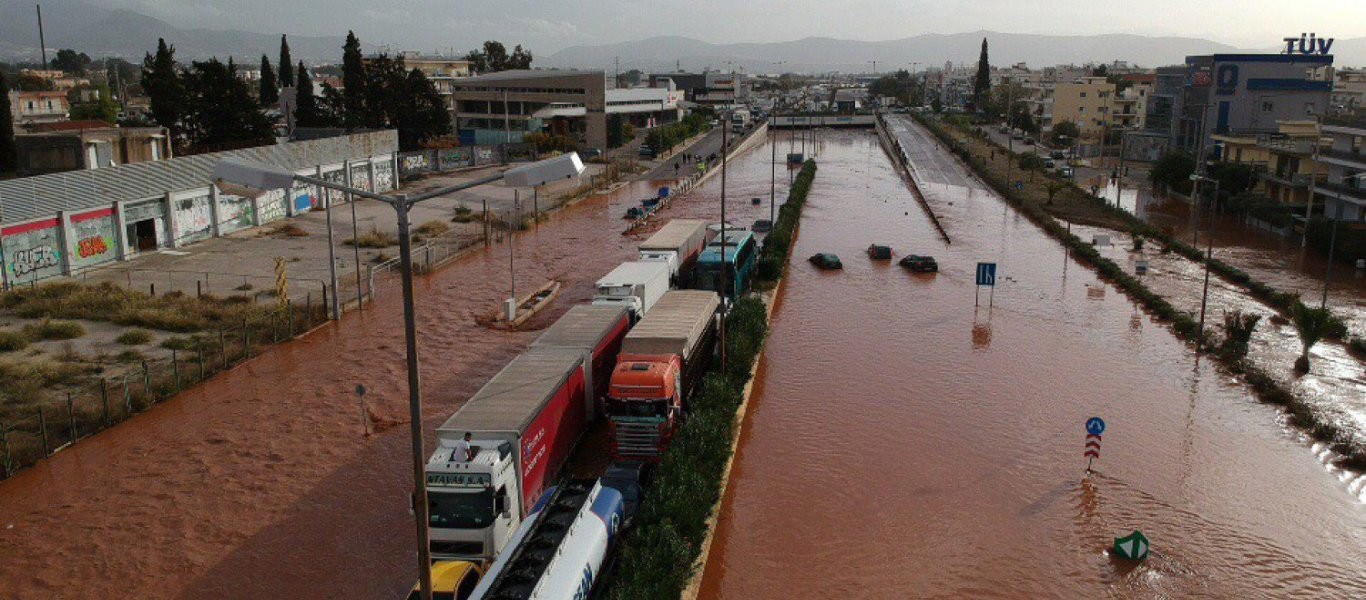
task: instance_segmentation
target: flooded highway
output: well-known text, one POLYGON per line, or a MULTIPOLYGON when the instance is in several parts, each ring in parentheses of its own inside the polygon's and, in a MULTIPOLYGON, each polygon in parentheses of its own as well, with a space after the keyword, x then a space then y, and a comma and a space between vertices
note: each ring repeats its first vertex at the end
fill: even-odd
MULTIPOLYGON (((413 526, 407 507, 411 478, 400 293, 392 286, 369 308, 267 353, 135 418, 81 442, 0 485, 0 597, 195 598, 399 597, 416 578, 413 526), (365 437, 355 386, 364 385, 375 434, 365 437)), ((509 293, 508 246, 496 244, 416 282, 427 448, 435 446, 431 432, 550 323, 575 303, 589 299, 596 279, 635 254, 637 236, 623 236, 625 208, 653 195, 658 183, 636 182, 609 195, 591 198, 560 211, 516 241, 516 289, 526 291, 555 278, 565 283, 561 297, 520 332, 498 331, 478 325, 509 293)), ((660 216, 719 216, 719 177, 714 177, 660 216)), ((761 175, 764 199, 768 192, 769 146, 760 144, 730 174, 761 175)), ((744 198, 727 217, 747 223, 769 211, 744 198)), ((732 190, 758 196, 759 184, 746 184, 732 190)), ((787 188, 780 166, 777 191, 781 199, 787 188)))
POLYGON ((1366 591, 1366 477, 1324 466, 1303 437, 1283 424, 1281 415, 1192 351, 1121 293, 1070 258, 1062 247, 976 182, 923 131, 911 126, 900 132, 925 194, 954 241, 944 245, 870 133, 826 131, 820 169, 802 220, 788 279, 782 289, 704 578, 703 598, 914 597, 1364 597, 1366 591), (935 255, 942 271, 936 275, 911 275, 893 263, 872 263, 863 252, 870 243, 891 244, 898 258, 908 253, 935 255), (1152 557, 1136 567, 1110 561, 1107 552, 1114 539, 1139 528, 1152 541, 1152 557), (1083 422, 1096 415, 1108 422, 1095 474, 1084 478, 1083 422), (978 261, 997 261, 999 286, 974 308, 974 265, 978 261), (815 252, 836 252, 844 261, 843 271, 817 271, 804 260, 815 252))

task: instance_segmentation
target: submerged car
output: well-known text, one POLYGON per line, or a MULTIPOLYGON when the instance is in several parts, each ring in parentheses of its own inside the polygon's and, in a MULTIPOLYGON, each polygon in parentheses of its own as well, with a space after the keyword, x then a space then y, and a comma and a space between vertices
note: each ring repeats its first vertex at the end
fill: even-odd
POLYGON ((867 252, 870 258, 874 260, 890 260, 892 257, 892 250, 889 246, 873 244, 868 247, 867 252))
POLYGON ((937 272, 938 268, 936 260, 930 256, 917 255, 911 254, 902 259, 898 264, 914 272, 937 272))
POLYGON ((821 269, 842 269, 842 263, 837 255, 830 253, 817 253, 809 258, 809 262, 821 269))

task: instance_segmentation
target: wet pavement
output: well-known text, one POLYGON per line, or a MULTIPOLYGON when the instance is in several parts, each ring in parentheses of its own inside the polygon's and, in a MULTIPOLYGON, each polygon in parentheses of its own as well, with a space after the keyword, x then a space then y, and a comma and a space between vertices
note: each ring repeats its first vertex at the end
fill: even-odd
POLYGON ((945 246, 869 133, 830 132, 778 304, 703 583, 704 598, 909 597, 1359 597, 1366 593, 1366 478, 1326 466, 1300 434, 1282 424, 1280 414, 1192 351, 1116 289, 1067 256, 1065 249, 935 151, 933 139, 917 128, 901 129, 923 191, 954 241, 945 246), (938 275, 910 275, 893 263, 871 263, 862 252, 869 243, 891 244, 898 258, 908 253, 933 254, 942 268, 938 275), (1140 528, 1152 541, 1153 555, 1140 566, 1113 562, 1106 554, 1114 539, 1140 528), (1083 422, 1094 415, 1109 422, 1095 474, 1084 478, 1083 422), (997 261, 999 285, 974 308, 974 263, 997 261), (835 252, 843 258, 843 271, 820 272, 803 260, 814 252, 835 252))
MULTIPOLYGON (((413 525, 407 509, 411 479, 400 293, 392 288, 380 292, 377 302, 299 340, 273 348, 256 359, 94 437, 85 440, 0 485, 0 598, 90 597, 184 598, 398 597, 416 578, 413 525), (357 384, 367 386, 366 406, 375 435, 364 436, 360 403, 354 391, 357 384)), ((434 446, 432 431, 537 335, 536 331, 503 332, 479 325, 509 293, 508 245, 493 245, 416 282, 427 448, 434 446)), ((557 278, 565 284, 561 296, 526 328, 543 328, 574 304, 589 299, 595 279, 634 255, 638 236, 622 237, 624 209, 668 182, 637 182, 561 210, 516 241, 516 284, 523 291, 557 278)), ((768 195, 769 147, 760 144, 735 171, 763 177, 763 183, 731 184, 727 218, 747 223, 768 213, 768 206, 749 203, 749 196, 768 195)), ((663 218, 682 216, 717 218, 720 180, 717 176, 661 214, 663 218)), ((786 194, 779 166, 777 194, 786 194)))

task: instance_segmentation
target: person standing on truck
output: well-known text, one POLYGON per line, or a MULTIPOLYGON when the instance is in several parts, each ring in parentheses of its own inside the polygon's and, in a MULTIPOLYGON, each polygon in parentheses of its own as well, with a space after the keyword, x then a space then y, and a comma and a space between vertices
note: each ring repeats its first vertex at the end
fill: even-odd
POLYGON ((455 445, 455 449, 452 452, 452 459, 461 462, 467 462, 473 459, 471 443, 472 435, 470 432, 466 432, 461 440, 458 440, 455 445))

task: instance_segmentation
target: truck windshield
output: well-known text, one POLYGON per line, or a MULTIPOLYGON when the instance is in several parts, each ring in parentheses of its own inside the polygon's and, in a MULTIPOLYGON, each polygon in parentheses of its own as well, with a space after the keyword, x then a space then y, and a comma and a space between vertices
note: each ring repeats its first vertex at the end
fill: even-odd
POLYGON ((431 527, 466 529, 479 529, 492 525, 494 518, 493 490, 486 488, 482 490, 462 492, 444 492, 428 491, 429 509, 429 523, 431 527))
POLYGON ((663 399, 640 399, 618 400, 609 397, 607 401, 607 411, 610 416, 629 417, 667 417, 667 401, 663 399))

